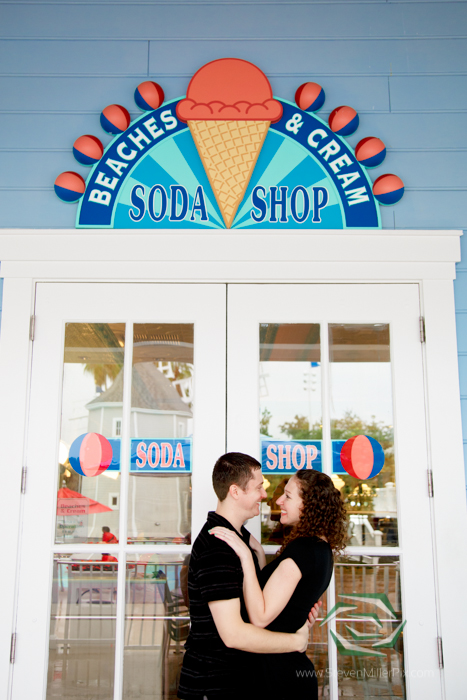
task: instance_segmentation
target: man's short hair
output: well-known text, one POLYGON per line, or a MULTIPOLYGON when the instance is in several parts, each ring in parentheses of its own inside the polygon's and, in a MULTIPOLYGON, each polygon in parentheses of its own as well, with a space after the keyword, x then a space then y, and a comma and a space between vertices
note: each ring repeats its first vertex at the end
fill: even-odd
POLYGON ((261 469, 261 464, 254 458, 243 453, 231 452, 220 457, 215 464, 212 477, 214 490, 219 500, 223 501, 226 497, 229 491, 230 486, 234 484, 238 486, 245 491, 248 483, 253 476, 253 470, 261 469))

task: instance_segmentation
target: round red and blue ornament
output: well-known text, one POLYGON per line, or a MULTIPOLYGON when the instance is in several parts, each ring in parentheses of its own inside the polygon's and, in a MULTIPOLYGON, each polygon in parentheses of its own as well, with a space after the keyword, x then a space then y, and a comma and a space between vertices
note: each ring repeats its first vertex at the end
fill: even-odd
POLYGON ((82 176, 75 172, 71 171, 67 171, 60 174, 56 179, 54 185, 54 189, 57 196, 64 202, 73 203, 78 201, 83 195, 85 191, 86 184, 82 176))
POLYGON ((386 206, 393 205, 400 201, 404 193, 404 183, 399 177, 393 174, 385 174, 376 179, 373 185, 373 194, 379 203, 386 206))
POLYGON ((300 109, 309 112, 316 112, 320 110, 324 103, 325 99, 325 93, 323 89, 319 84, 312 82, 308 82, 301 85, 297 90, 295 94, 295 102, 300 109))
POLYGON ((74 471, 83 476, 88 477, 93 477, 98 476, 106 471, 112 462, 113 451, 109 441, 103 436, 97 433, 85 433, 76 438, 70 447, 69 456, 69 461, 74 471))
POLYGON ((130 124, 131 119, 128 110, 121 105, 113 104, 105 107, 100 116, 100 122, 102 127, 107 133, 114 134, 124 133, 130 124))
POLYGON ((333 110, 329 116, 328 123, 332 131, 338 135, 343 136, 348 136, 354 133, 357 129, 359 125, 359 118, 356 110, 348 106, 340 106, 333 110))
POLYGON ((346 441, 342 447, 340 455, 341 464, 345 470, 350 476, 363 480, 372 478, 378 475, 381 471, 384 465, 385 457, 383 449, 380 443, 375 439, 371 437, 363 435, 359 435, 353 437, 346 441))
POLYGON ((165 98, 163 89, 158 83, 151 81, 144 81, 143 83, 139 84, 134 93, 134 98, 137 106, 144 111, 148 111, 158 109, 163 103, 165 98))
POLYGON ((366 137, 358 143, 355 149, 355 155, 358 162, 367 168, 373 168, 379 166, 383 162, 386 155, 386 148, 384 143, 379 139, 375 137, 366 137))
POLYGON ((102 157, 104 151, 102 143, 97 137, 90 135, 84 135, 75 140, 73 147, 73 155, 79 163, 85 166, 91 166, 98 162, 102 157))

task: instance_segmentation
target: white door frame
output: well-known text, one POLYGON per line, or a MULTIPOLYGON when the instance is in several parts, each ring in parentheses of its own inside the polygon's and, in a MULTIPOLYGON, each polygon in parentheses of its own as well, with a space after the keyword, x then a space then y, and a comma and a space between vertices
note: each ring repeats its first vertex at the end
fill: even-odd
MULTIPOLYGON (((89 553, 100 549, 94 544, 55 544, 55 505, 57 451, 60 437, 61 387, 65 321, 124 322, 126 326, 124 370, 124 413, 121 455, 129 454, 133 323, 194 323, 195 409, 194 417, 192 526, 196 533, 202 527, 207 511, 215 508, 216 500, 211 487, 211 473, 204 465, 213 464, 225 446, 225 402, 223 398, 225 387, 225 285, 145 284, 109 284, 44 282, 37 285, 35 311, 43 320, 41 329, 37 329, 32 361, 30 415, 26 452, 28 497, 24 500, 18 594, 17 631, 23 638, 22 649, 18 647, 12 697, 19 699, 26 697, 31 687, 42 688, 44 696, 47 683, 48 647, 42 643, 48 636, 52 584, 50 564, 51 554, 74 552, 89 553)), ((127 545, 127 498, 129 474, 122 461, 119 544, 107 547, 123 564, 126 555, 141 553, 186 553, 190 548, 185 545, 127 545)), ((125 597, 121 595, 117 597, 115 686, 115 697, 121 697, 122 688, 125 597)), ((125 566, 118 566, 118 588, 124 592, 127 572, 125 566)))
POLYGON ((0 464, 9 466, 2 469, 2 493, 5 506, 0 512, 2 532, 8 533, 2 548, 9 573, 3 580, 0 613, 0 687, 3 694, 7 689, 11 670, 9 662, 11 635, 14 630, 17 546, 20 518, 24 435, 27 427, 29 370, 32 345, 29 340, 29 318, 33 311, 34 285, 38 280, 189 282, 270 282, 281 283, 320 281, 397 282, 419 282, 427 336, 424 352, 426 379, 429 466, 433 472, 435 495, 433 499, 439 621, 444 653, 444 694, 446 698, 457 697, 463 685, 463 630, 457 621, 467 619, 467 604, 462 583, 466 580, 465 537, 467 525, 453 286, 455 263, 460 260, 459 231, 388 230, 376 231, 231 232, 157 231, 142 232, 87 230, 2 230, 0 234, 1 276, 5 278, 0 350, 0 424, 7 439, 0 440, 0 464))

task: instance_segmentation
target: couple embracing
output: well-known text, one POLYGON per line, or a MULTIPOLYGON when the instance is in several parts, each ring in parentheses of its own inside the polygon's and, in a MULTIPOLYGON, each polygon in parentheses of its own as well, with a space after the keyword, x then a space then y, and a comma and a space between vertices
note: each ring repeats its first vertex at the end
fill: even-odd
POLYGON ((340 494, 328 476, 314 470, 299 470, 286 484, 284 494, 276 501, 281 510, 281 523, 290 530, 276 558, 267 565, 263 548, 242 524, 259 513, 261 500, 266 497, 260 463, 250 456, 240 453, 227 453, 217 461, 213 473, 213 484, 218 500, 217 511, 209 513, 207 521, 193 545, 188 577, 191 624, 177 696, 182 700, 219 700, 270 697, 283 700, 291 698, 313 700, 318 697, 317 681, 313 665, 305 654, 310 628, 318 613, 317 601, 329 585, 333 568, 333 554, 343 549, 346 535, 346 513, 340 494))

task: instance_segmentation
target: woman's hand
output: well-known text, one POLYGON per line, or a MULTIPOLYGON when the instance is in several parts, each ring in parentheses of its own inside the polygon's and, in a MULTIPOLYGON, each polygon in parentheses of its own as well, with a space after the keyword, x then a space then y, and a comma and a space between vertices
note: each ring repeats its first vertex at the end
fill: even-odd
POLYGON ((312 627, 316 621, 319 615, 320 609, 322 606, 322 602, 318 600, 311 609, 308 616, 308 622, 310 623, 310 627, 312 627))
POLYGON ((239 537, 236 533, 229 529, 221 526, 217 526, 208 531, 211 534, 227 543, 239 557, 241 562, 245 561, 252 557, 250 549, 246 544, 243 539, 239 537))

